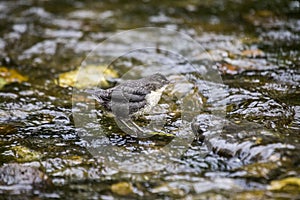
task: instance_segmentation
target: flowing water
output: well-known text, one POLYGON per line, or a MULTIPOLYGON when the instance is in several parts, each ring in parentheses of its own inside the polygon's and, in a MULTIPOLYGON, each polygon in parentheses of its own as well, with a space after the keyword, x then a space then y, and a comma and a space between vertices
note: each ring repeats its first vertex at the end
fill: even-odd
POLYGON ((146 1, 133 3, 128 1, 57 1, 12 0, 0 1, 0 199, 197 199, 300 199, 300 87, 300 11, 299 1, 207 1, 146 1), (91 100, 81 95, 83 85, 71 81, 70 74, 79 67, 84 59, 86 65, 110 64, 106 72, 110 77, 101 82, 101 87, 108 88, 126 79, 139 78, 159 71, 177 83, 165 90, 157 110, 158 114, 135 119, 134 123, 141 126, 147 125, 149 119, 165 118, 166 123, 162 128, 157 124, 153 124, 159 133, 150 138, 136 138, 123 132, 111 115, 105 112, 98 106, 90 108, 91 100), (123 40, 119 40, 115 33, 125 30, 135 29, 141 27, 155 27, 178 31, 201 46, 201 51, 180 37, 174 37, 173 32, 153 32, 135 31, 121 34, 123 40), (141 152, 159 151, 168 145, 168 152, 140 158, 134 166, 125 162, 132 158, 137 158, 141 152), (105 146, 108 141, 115 151, 107 151, 99 157, 95 156, 92 149, 105 146), (161 47, 140 49, 159 38, 161 47), (84 109, 92 113, 93 121, 83 121, 84 109), (87 138, 98 137, 99 131, 106 136, 94 141, 87 138), (189 143, 185 144, 175 139, 189 137, 189 143), (190 94, 182 102, 176 94, 190 94), (176 148, 185 150, 178 157, 176 148), (136 50, 120 54, 129 48, 136 50), (154 163, 149 170, 147 162, 154 163), (190 115, 189 109, 198 115, 190 115), (167 46, 171 51, 160 48, 167 46))

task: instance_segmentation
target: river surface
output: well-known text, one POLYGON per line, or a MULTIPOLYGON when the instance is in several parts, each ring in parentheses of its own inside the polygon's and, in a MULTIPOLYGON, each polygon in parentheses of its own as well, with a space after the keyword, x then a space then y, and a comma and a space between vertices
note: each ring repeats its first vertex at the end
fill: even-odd
POLYGON ((0 1, 0 199, 300 199, 300 10, 300 2, 291 0, 243 1, 236 0, 172 1, 160 0, 137 2, 119 0, 89 1, 60 1, 11 0, 0 1), (114 118, 82 93, 90 79, 76 78, 77 73, 85 67, 105 75, 100 82, 101 88, 109 88, 127 79, 136 79, 159 72, 175 83, 164 91, 156 114, 134 119, 134 124, 140 126, 148 125, 150 120, 165 119, 165 125, 154 124, 153 137, 137 138, 125 132, 114 118), (94 150, 104 149, 99 155, 94 150), (151 152, 167 152, 162 155, 151 152))

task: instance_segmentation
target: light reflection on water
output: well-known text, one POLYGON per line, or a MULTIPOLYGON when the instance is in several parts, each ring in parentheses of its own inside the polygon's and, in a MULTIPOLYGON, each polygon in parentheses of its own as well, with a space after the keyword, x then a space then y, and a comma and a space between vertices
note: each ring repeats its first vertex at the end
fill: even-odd
MULTIPOLYGON (((138 11, 137 6, 118 3, 112 4, 108 2, 71 2, 63 3, 55 2, 8 1, 0 3, 1 18, 0 44, 1 66, 17 69, 20 73, 30 76, 27 82, 8 84, 1 88, 0 99, 0 159, 1 165, 9 163, 26 163, 33 172, 40 166, 38 173, 46 173, 52 181, 51 187, 47 183, 39 182, 40 187, 33 186, 40 197, 51 198, 75 197, 82 199, 93 196, 98 197, 118 196, 111 189, 111 185, 122 181, 132 183, 134 189, 130 193, 131 197, 144 197, 170 198, 190 196, 194 198, 221 197, 230 197, 234 192, 244 198, 247 194, 255 197, 263 197, 271 181, 299 174, 299 109, 299 71, 297 67, 299 52, 295 47, 299 44, 298 36, 299 22, 293 17, 287 20, 274 12, 267 12, 258 2, 254 8, 258 12, 250 12, 247 8, 251 3, 238 4, 239 9, 245 11, 238 23, 231 19, 239 16, 235 7, 224 1, 197 5, 193 2, 175 3, 170 7, 166 1, 148 2, 148 7, 141 7, 142 11, 138 11), (174 27, 190 35, 196 40, 215 58, 216 66, 226 66, 222 76, 225 86, 215 99, 209 99, 210 109, 226 105, 226 118, 223 130, 218 137, 212 137, 204 141, 194 141, 184 156, 174 159, 175 165, 171 165, 159 172, 153 173, 132 174, 116 170, 105 165, 101 159, 95 160, 85 148, 89 144, 77 136, 72 115, 71 88, 62 88, 53 83, 60 73, 72 70, 78 66, 86 53, 117 30, 151 25, 165 27, 174 27), (261 48, 265 55, 257 58, 244 55, 243 50, 261 48), (154 9, 158 3, 162 6, 160 13, 154 9), (120 6, 125 9, 114 10, 120 6)), ((164 67, 175 66, 181 72, 195 79, 195 83, 200 84, 201 80, 187 63, 177 61, 164 54, 145 51, 129 54, 114 62, 114 67, 123 70, 140 65, 145 65, 154 54, 164 67)), ((116 126, 112 119, 103 117, 103 113, 97 112, 98 120, 105 129, 111 142, 119 148, 120 152, 136 150, 143 151, 150 145, 162 146, 170 140, 159 137, 153 140, 138 141, 124 134, 116 126)), ((199 133, 209 136, 214 130, 208 128, 218 126, 220 118, 208 112, 198 116, 199 133)), ((28 198, 34 196, 31 182, 29 178, 24 187, 1 187, 0 192, 6 195, 25 193, 28 198)), ((112 52, 134 44, 134 38, 141 38, 147 43, 147 35, 138 34, 126 43, 117 43, 110 47, 112 52)), ((175 120, 169 125, 168 129, 171 133, 180 122, 175 120)), ((211 87, 198 89, 204 97, 211 87)), ((7 174, 6 168, 0 166, 0 174, 7 174)), ((279 191, 288 197, 293 196, 292 192, 279 191)), ((278 194, 270 190, 269 195, 274 199, 278 194)), ((196 59, 205 58, 204 54, 195 54, 196 59)), ((294 8, 290 9, 290 16, 294 16, 294 8)), ((0 177, 0 185, 7 184, 0 177)), ((169 37, 161 39, 168 41, 169 37)), ((143 73, 148 73, 147 68, 143 73)))

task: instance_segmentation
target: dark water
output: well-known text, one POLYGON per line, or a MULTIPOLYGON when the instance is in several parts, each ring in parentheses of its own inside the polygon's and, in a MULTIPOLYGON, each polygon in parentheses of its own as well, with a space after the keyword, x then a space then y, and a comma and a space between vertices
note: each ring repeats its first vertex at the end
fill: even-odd
MULTIPOLYGON (((136 3, 125 1, 21 1, 0 1, 0 192, 3 199, 142 199, 156 198, 163 199, 300 199, 300 135, 300 48, 300 1, 183 1, 147 1, 136 3), (116 169, 100 159, 95 158, 89 150, 93 144, 83 138, 72 113, 72 96, 75 89, 56 84, 63 73, 76 69, 96 45, 120 31, 147 26, 168 28, 188 35, 200 44, 214 59, 206 64, 206 54, 198 53, 196 49, 190 49, 186 54, 194 56, 193 66, 204 66, 217 69, 224 83, 206 81, 206 88, 202 88, 203 79, 193 67, 179 56, 162 51, 149 49, 127 53, 113 62, 110 67, 121 77, 133 67, 140 66, 134 74, 127 73, 128 77, 145 75, 153 70, 164 71, 170 79, 178 71, 191 80, 191 85, 183 86, 187 91, 192 87, 204 102, 204 107, 195 119, 195 127, 199 134, 180 158, 170 155, 173 163, 156 172, 133 173, 116 169), (216 88, 221 89, 216 96, 208 97, 209 92, 216 88)), ((173 135, 157 136, 147 139, 136 139, 125 134, 110 117, 96 110, 97 123, 89 123, 90 130, 96 130, 99 123, 112 144, 118 147, 118 152, 121 156, 134 157, 137 152, 161 148, 172 141, 173 135)), ((135 47, 137 41, 150 42, 150 34, 140 32, 133 34, 125 41, 104 44, 106 51, 99 51, 103 60, 108 59, 129 46, 135 47)), ((161 105, 163 110, 168 108, 172 111, 162 132, 175 135, 182 121, 177 115, 176 101, 170 101, 168 94, 164 94, 161 105)), ((173 40, 165 33, 161 38, 184 50, 186 46, 181 41, 173 40)), ((108 83, 112 85, 121 80, 112 77, 108 83)), ((89 103, 82 103, 83 108, 89 103)))

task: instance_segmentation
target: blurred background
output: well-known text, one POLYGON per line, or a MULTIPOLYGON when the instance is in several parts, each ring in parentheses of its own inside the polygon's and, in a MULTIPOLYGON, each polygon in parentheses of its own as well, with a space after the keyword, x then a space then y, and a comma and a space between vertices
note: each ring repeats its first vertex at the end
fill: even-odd
MULTIPOLYGON (((148 0, 136 2, 123 0, 83 1, 68 0, 64 1, 54 0, 10 0, 0 2, 0 194, 5 199, 112 199, 116 198, 133 199, 157 198, 162 199, 300 199, 300 147, 299 143, 300 135, 300 2, 293 0, 246 0, 193 0, 181 1, 159 0, 148 0), (168 28, 187 34, 200 44, 214 59, 213 65, 217 68, 223 80, 226 94, 222 94, 222 100, 210 106, 226 105, 226 118, 221 136, 209 141, 209 148, 199 140, 195 140, 182 158, 174 160, 176 167, 156 172, 133 174, 112 169, 100 161, 93 158, 85 148, 85 141, 77 136, 72 115, 72 94, 76 71, 87 54, 101 42, 120 31, 148 26, 168 28), (201 156, 203 151, 207 153, 206 157, 201 156)), ((175 61, 161 52, 146 52, 125 55, 113 63, 108 75, 111 80, 104 83, 102 87, 110 87, 122 74, 124 69, 147 63, 148 56, 158 56, 163 64, 177 66, 186 74, 196 76, 195 72, 186 67, 186 63, 175 61)), ((122 147, 120 151, 144 148, 140 141, 125 135, 116 126, 113 121, 99 113, 101 122, 113 144, 122 147)), ((216 124, 219 119, 215 116, 204 113, 198 116, 198 125, 202 133, 208 132, 203 123, 208 117, 216 124)), ((158 147, 170 141, 169 136, 158 136, 151 141, 158 147)), ((174 119, 167 128, 171 133, 179 119, 174 119)), ((115 46, 119 48, 126 44, 120 43, 115 46)))

